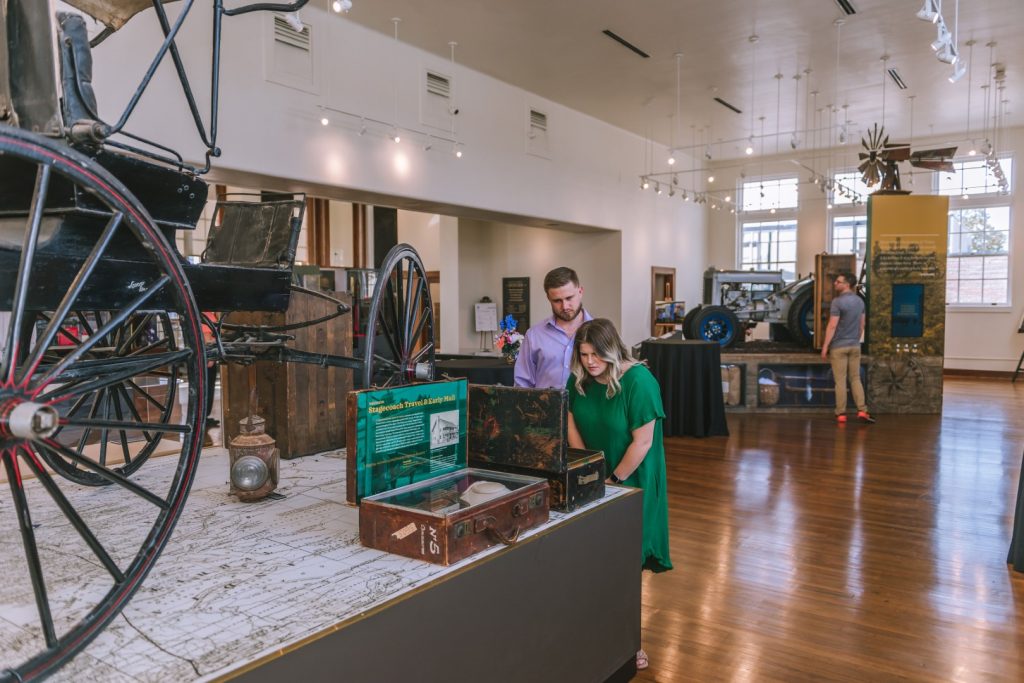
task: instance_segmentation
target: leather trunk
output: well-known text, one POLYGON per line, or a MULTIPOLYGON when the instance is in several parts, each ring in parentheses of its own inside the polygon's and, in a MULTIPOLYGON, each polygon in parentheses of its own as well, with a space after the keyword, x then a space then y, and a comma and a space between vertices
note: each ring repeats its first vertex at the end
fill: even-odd
POLYGON ((564 390, 480 385, 469 385, 468 455, 470 466, 547 478, 551 488, 551 508, 560 511, 571 511, 605 495, 606 467, 603 452, 569 448, 567 436, 568 420, 568 397, 564 390))

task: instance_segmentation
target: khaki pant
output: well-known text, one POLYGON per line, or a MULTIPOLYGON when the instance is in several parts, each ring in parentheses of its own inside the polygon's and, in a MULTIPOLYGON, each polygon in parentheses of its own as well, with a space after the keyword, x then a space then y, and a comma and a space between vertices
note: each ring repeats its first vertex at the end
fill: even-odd
POLYGON ((867 411, 863 386, 860 377, 860 361, 861 353, 859 344, 851 347, 834 348, 830 349, 830 360, 835 382, 836 402, 835 415, 845 414, 847 401, 847 377, 849 377, 850 386, 858 411, 867 411))

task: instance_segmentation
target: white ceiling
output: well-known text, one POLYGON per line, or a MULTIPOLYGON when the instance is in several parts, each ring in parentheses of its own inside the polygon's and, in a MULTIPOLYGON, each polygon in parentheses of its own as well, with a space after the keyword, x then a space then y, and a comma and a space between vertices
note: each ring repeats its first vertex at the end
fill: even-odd
MULTIPOLYGON (((932 134, 955 143, 967 137, 968 77, 949 84, 952 67, 938 61, 928 46, 937 33, 934 25, 915 17, 922 0, 849 0, 857 13, 846 17, 834 0, 358 0, 346 19, 393 36, 392 17, 400 17, 399 39, 447 58, 450 41, 457 41, 456 62, 669 146, 689 146, 692 140, 710 142, 715 158, 741 157, 749 134, 761 135, 760 116, 764 116, 764 152, 774 152, 778 125, 780 150, 788 147, 796 115, 801 147, 826 145, 846 116, 850 122, 850 141, 857 144, 865 128, 883 121, 883 54, 909 87, 903 92, 886 80, 884 124, 895 140, 932 134), (644 59, 601 33, 607 28, 651 55, 644 59), (680 115, 677 120, 676 53, 681 53, 680 115), (743 111, 738 115, 712 100, 716 95, 743 111), (816 134, 806 132, 818 123, 827 128, 830 120, 838 124, 816 134), (756 53, 748 38, 757 33, 756 53), (914 96, 912 131, 910 94, 914 96), (840 29, 833 22, 845 18, 840 29)), ((970 75, 972 137, 980 137, 991 53, 986 44, 995 40, 994 61, 1006 64, 1005 127, 1021 125, 1024 54, 1024 0, 959 0, 959 42, 963 59, 969 56, 965 41, 975 39, 970 75)), ((943 17, 953 31, 955 0, 944 0, 943 17)))

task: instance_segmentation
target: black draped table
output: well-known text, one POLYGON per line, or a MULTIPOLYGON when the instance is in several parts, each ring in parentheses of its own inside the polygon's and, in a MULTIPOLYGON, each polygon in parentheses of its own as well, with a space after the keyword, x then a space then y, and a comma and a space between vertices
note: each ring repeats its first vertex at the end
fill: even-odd
POLYGON ((664 436, 728 436, 722 388, 720 347, 717 343, 693 340, 659 339, 642 342, 641 354, 660 385, 666 417, 663 427, 664 436))
POLYGON ((514 386, 514 365, 506 362, 503 358, 491 357, 466 357, 444 359, 435 361, 435 377, 440 378, 446 375, 455 378, 465 377, 469 383, 474 384, 514 386))

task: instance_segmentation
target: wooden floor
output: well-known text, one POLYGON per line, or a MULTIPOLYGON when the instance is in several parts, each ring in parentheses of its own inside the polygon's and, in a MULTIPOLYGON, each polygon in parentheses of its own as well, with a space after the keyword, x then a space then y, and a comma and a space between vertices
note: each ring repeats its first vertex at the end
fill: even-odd
POLYGON ((828 415, 729 414, 730 438, 666 439, 672 556, 676 570, 656 575, 644 572, 642 637, 652 665, 636 681, 1024 681, 1024 576, 1005 565, 1024 442, 1024 382, 946 379, 942 416, 880 416, 878 424, 837 426, 828 415))

